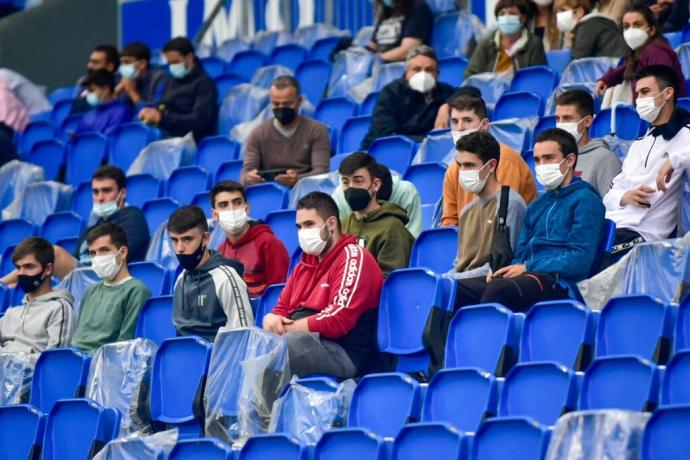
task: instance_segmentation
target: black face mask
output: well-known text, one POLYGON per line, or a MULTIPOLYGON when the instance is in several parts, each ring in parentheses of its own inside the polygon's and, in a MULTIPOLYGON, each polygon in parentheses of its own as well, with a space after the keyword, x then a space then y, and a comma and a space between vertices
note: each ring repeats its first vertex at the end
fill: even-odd
POLYGON ((294 121, 296 117, 296 109, 289 107, 283 107, 279 108, 274 108, 273 111, 274 117, 283 125, 288 125, 294 121))
POLYGON ((33 292, 37 290, 43 282, 47 276, 43 276, 43 273, 39 273, 35 275, 18 275, 18 284, 24 292, 28 294, 33 292))
POLYGON ((201 243, 197 250, 190 254, 176 254, 179 264, 186 270, 191 270, 196 268, 203 257, 206 247, 201 243))
POLYGON ((359 188, 349 187, 344 193, 345 198, 347 202, 353 211, 360 211, 366 208, 369 204, 372 198, 367 189, 363 189, 359 188))

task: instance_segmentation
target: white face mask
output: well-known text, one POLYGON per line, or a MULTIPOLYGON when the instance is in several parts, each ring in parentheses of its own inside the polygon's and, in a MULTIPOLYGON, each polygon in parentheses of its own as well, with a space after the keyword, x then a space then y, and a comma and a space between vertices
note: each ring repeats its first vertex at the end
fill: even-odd
POLYGON ((451 130, 451 137, 452 135, 454 145, 456 145, 459 140, 463 137, 471 133, 479 131, 479 128, 470 128, 472 129, 467 129, 463 131, 461 131, 451 130))
POLYGON ((461 187, 466 191, 470 193, 477 194, 481 192, 484 188, 489 175, 483 179, 480 178, 480 172, 489 164, 487 163, 478 170, 459 170, 459 182, 461 187))
POLYGON ((568 10, 566 11, 558 12, 556 16, 557 18, 557 28, 562 32, 566 33, 570 32, 576 27, 577 21, 574 16, 574 10, 568 10))
POLYGON ((100 218, 107 218, 118 210, 118 206, 116 201, 110 201, 112 202, 100 203, 94 203, 92 210, 93 214, 100 218))
POLYGON ((636 101, 636 110, 640 118, 649 123, 653 123, 658 117, 661 110, 666 103, 665 99, 661 106, 656 106, 656 98, 663 95, 665 91, 663 91, 656 96, 654 96, 639 98, 636 101))
POLYGON ((409 82, 409 86, 414 90, 423 93, 427 93, 431 91, 436 85, 436 80, 434 76, 428 72, 424 71, 415 73, 410 79, 409 82))
POLYGON ((219 224, 225 232, 234 235, 238 234, 241 232, 248 220, 248 215, 245 207, 233 210, 221 211, 217 211, 219 224))
POLYGON ((579 132, 578 128, 580 124, 585 120, 583 119, 578 122, 570 122, 556 123, 556 127, 565 131, 572 135, 575 139, 576 143, 579 142, 582 137, 583 133, 579 132))
POLYGON ((91 261, 92 268, 99 278, 105 281, 110 281, 116 277, 121 268, 123 261, 118 264, 117 259, 117 255, 120 251, 118 250, 116 253, 105 255, 94 256, 91 261))
POLYGON ((560 186, 565 178, 565 174, 561 172, 560 166, 565 160, 564 158, 562 161, 556 164, 545 164, 536 166, 535 169, 538 182, 542 184, 546 190, 553 190, 560 186))
POLYGON ((553 0, 531 0, 538 6, 548 6, 552 4, 553 2, 553 0))
POLYGON ((645 30, 638 28, 630 28, 624 31, 623 36, 626 43, 632 50, 636 50, 642 46, 648 39, 648 34, 645 30))
POLYGON ((324 250, 328 240, 323 240, 321 236, 321 230, 328 225, 326 223, 322 226, 317 228, 301 229, 298 232, 298 238, 300 247, 304 253, 316 256, 320 255, 324 250))

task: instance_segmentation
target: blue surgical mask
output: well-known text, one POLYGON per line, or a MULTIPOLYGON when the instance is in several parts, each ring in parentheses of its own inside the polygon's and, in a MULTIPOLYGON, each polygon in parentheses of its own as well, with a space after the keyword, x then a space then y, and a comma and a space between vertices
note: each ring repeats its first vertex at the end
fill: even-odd
POLYGON ((129 79, 136 79, 139 75, 138 71, 133 64, 121 64, 118 71, 122 78, 129 79))
POLYGON ((395 0, 382 0, 382 3, 387 7, 391 8, 395 6, 395 0))
POLYGON ((184 62, 180 62, 182 63, 170 64, 168 66, 170 74, 177 79, 181 79, 185 77, 189 72, 184 62))
POLYGON ((116 201, 110 201, 112 202, 101 203, 103 204, 94 203, 92 211, 97 217, 105 219, 117 211, 118 207, 116 201))
POLYGON ((517 33, 521 30, 522 26, 519 15, 502 15, 497 18, 497 26, 501 33, 509 35, 513 35, 517 33))
POLYGON ((97 93, 89 91, 86 96, 86 100, 88 104, 92 107, 96 107, 101 105, 102 101, 99 97, 97 93))

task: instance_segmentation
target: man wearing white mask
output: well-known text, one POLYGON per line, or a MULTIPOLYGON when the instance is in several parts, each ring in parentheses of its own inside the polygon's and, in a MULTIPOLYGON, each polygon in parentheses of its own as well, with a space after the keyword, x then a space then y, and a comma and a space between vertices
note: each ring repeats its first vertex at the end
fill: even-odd
POLYGON ((576 172, 575 174, 595 187, 602 197, 610 190, 613 178, 621 172, 621 162, 602 139, 590 139, 589 134, 589 129, 592 125, 594 113, 594 100, 588 92, 576 89, 561 94, 556 100, 556 126, 571 134, 577 142, 579 152, 576 172))
POLYGON ((88 287, 82 298, 77 325, 71 344, 88 354, 93 354, 100 346, 110 343, 133 339, 140 309, 151 294, 148 288, 139 280, 130 275, 127 264, 128 250, 126 235, 120 227, 111 223, 103 223, 88 231, 86 238, 92 260, 92 268, 102 281, 88 287))
POLYGON ((264 330, 284 336, 288 344, 290 368, 294 375, 302 376, 314 373, 323 373, 339 378, 351 378, 366 373, 371 367, 377 354, 376 330, 378 304, 383 281, 381 270, 371 253, 358 245, 355 236, 341 234, 338 208, 331 197, 321 192, 311 192, 298 201, 296 221, 299 240, 303 253, 300 263, 295 267, 275 307, 263 320, 264 330))
POLYGON ((482 303, 500 303, 517 312, 527 311, 536 302, 576 297, 576 283, 588 277, 593 264, 604 224, 604 207, 595 189, 589 184, 574 176, 578 153, 574 137, 557 127, 540 133, 536 140, 534 151, 537 178, 547 191, 528 206, 517 245, 513 250, 512 264, 490 273, 487 277, 469 278, 458 281, 456 308, 482 303))
POLYGON ((244 272, 243 277, 251 297, 260 297, 267 286, 285 282, 290 260, 290 256, 282 242, 276 237, 268 225, 260 221, 249 220, 250 205, 247 201, 244 187, 236 182, 227 180, 219 183, 212 189, 210 196, 213 216, 225 233, 227 238, 217 250, 227 258, 239 261, 244 265, 244 272))
POLYGON ((382 89, 373 112, 370 130, 364 138, 361 148, 365 150, 377 138, 394 135, 405 135, 420 141, 427 133, 433 129, 436 115, 440 107, 452 98, 455 90, 452 86, 438 81, 439 74, 438 59, 434 51, 431 47, 424 45, 412 49, 408 52, 405 73, 402 77, 391 82, 382 89))
POLYGON ((638 95, 636 109, 641 118, 652 125, 646 135, 633 142, 623 163, 622 172, 614 178, 612 188, 603 199, 607 210, 606 216, 617 224, 615 244, 611 252, 612 260, 621 256, 638 244, 668 238, 677 224, 683 171, 690 163, 690 113, 675 107, 680 83, 674 71, 668 67, 656 65, 645 68, 636 74, 638 95))

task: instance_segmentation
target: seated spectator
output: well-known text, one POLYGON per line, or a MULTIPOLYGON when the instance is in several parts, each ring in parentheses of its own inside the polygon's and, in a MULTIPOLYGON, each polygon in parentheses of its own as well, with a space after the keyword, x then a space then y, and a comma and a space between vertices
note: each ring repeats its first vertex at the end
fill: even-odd
POLYGON ((51 287, 51 277, 53 270, 55 256, 52 244, 43 238, 31 237, 22 241, 13 251, 12 260, 18 272, 18 285, 26 293, 20 306, 8 308, 0 319, 0 353, 18 352, 31 353, 39 353, 46 349, 69 346, 76 320, 72 305, 74 301, 72 295, 65 291, 55 290, 51 287))
POLYGON ((191 131, 197 144, 206 136, 215 134, 217 128, 218 98, 217 90, 214 82, 205 71, 195 54, 193 44, 185 37, 175 37, 164 46, 163 50, 168 66, 169 73, 172 77, 167 80, 162 99, 156 102, 156 107, 149 107, 141 109, 138 116, 143 123, 150 124, 158 127, 171 137, 183 137, 191 131))
POLYGON ((362 143, 362 149, 365 150, 377 138, 393 135, 405 135, 420 141, 427 133, 433 129, 436 115, 440 107, 450 100, 455 91, 453 87, 445 83, 437 81, 439 74, 438 59, 433 49, 427 46, 420 46, 411 50, 407 56, 407 66, 404 76, 387 84, 382 90, 375 105, 370 129, 362 143))
POLYGON ((337 206, 327 194, 312 191, 298 202, 296 221, 302 255, 301 261, 294 269, 272 312, 263 318, 263 329, 284 336, 287 341, 291 372, 301 377, 313 373, 327 374, 340 379, 356 377, 368 372, 376 351, 377 310, 383 281, 381 271, 372 255, 357 244, 355 236, 341 234, 337 206))
POLYGON ((528 4, 529 18, 528 22, 530 31, 536 36, 541 38, 545 51, 560 49, 563 45, 562 40, 562 35, 557 27, 556 14, 554 7, 554 0, 530 0, 528 4))
POLYGON ((30 120, 27 109, 23 104, 8 87, 4 80, 0 79, 0 167, 8 162, 18 158, 14 140, 15 133, 19 133, 23 132, 30 120))
POLYGON ((667 238, 672 234, 677 223, 683 173, 682 169, 688 166, 690 138, 690 114, 683 109, 675 107, 681 84, 672 68, 655 65, 643 69, 636 74, 638 97, 636 103, 639 116, 651 124, 651 129, 642 137, 633 142, 623 163, 622 172, 614 178, 612 187, 603 200, 606 207, 606 217, 614 221, 617 227, 615 240, 611 255, 615 258, 622 256, 636 245, 646 241, 655 241, 667 238))
MULTIPOLYGON (((403 180, 398 176, 393 176, 388 168, 384 164, 376 163, 376 178, 382 181, 377 193, 377 199, 389 202, 398 206, 405 210, 408 220, 406 227, 413 237, 417 239, 423 228, 422 219, 421 201, 419 193, 416 188, 411 182, 403 180)), ((352 209, 346 200, 343 186, 341 182, 333 192, 331 196, 336 203, 340 212, 339 216, 341 220, 345 219, 352 213, 352 209)))
POLYGON ((430 42, 434 19, 432 11, 425 0, 375 0, 374 5, 376 12, 376 20, 371 42, 367 48, 377 53, 385 61, 391 62, 404 60, 411 49, 430 42))
MULTIPOLYGON (((119 66, 119 56, 117 48, 111 45, 99 45, 93 49, 89 56, 86 69, 87 71, 85 76, 81 77, 77 84, 83 87, 83 82, 92 71, 104 70, 113 74, 119 66)), ((88 90, 84 90, 74 101, 70 110, 70 115, 80 114, 89 111, 92 107, 87 100, 87 96, 88 90)))
POLYGON ((578 145, 578 160, 575 175, 594 186, 602 197, 610 190, 613 178, 621 172, 621 162, 602 139, 590 139, 589 130, 592 124, 594 115, 594 101, 590 93, 582 90, 571 90, 560 95, 556 101, 556 115, 557 127, 571 134, 575 139, 578 145))
POLYGON ((162 97, 167 78, 163 69, 152 68, 150 63, 151 55, 149 47, 140 42, 133 42, 124 47, 120 53, 120 64, 118 71, 122 79, 115 89, 116 96, 124 98, 126 102, 134 106, 149 104, 159 101, 162 97))
POLYGON ((260 297, 268 285, 285 282, 290 261, 290 256, 282 242, 274 235, 270 227, 262 221, 249 220, 250 206, 246 199, 246 193, 243 186, 233 181, 222 181, 215 186, 211 192, 211 203, 213 216, 225 233, 227 238, 217 250, 226 258, 239 261, 244 267, 243 279, 247 285, 250 297, 260 297))
POLYGON ((589 57, 619 57, 623 55, 626 49, 625 43, 619 31, 617 23, 610 17, 596 10, 592 10, 592 0, 557 0, 556 4, 558 29, 565 35, 564 47, 571 48, 572 60, 589 57))
POLYGON ((542 40, 529 31, 525 26, 529 8, 524 0, 499 0, 494 9, 498 30, 481 41, 473 53, 465 72, 465 78, 475 74, 487 72, 496 72, 512 78, 517 69, 547 64, 542 40))
MULTIPOLYGON (((619 97, 612 96, 611 104, 618 101, 631 103, 637 94, 635 77, 635 73, 640 70, 653 65, 664 65, 671 68, 676 74, 677 80, 681 82, 686 81, 677 55, 659 29, 654 15, 646 5, 638 3, 627 9, 623 17, 623 37, 628 47, 626 59, 621 65, 608 71, 596 84, 595 91, 595 97, 601 97, 608 88, 612 88, 625 82, 629 82, 631 86, 631 91, 627 91, 619 97)), ((678 90, 677 97, 682 97, 686 95, 685 85, 681 85, 678 90)), ((604 106, 609 105, 605 99, 604 106)))
POLYGON ((129 105, 117 99, 114 92, 115 86, 115 78, 113 74, 105 70, 91 71, 82 84, 87 90, 86 101, 92 108, 83 114, 76 129, 76 134, 88 132, 97 132, 107 135, 112 134, 121 124, 130 122, 133 117, 133 112, 129 105))
POLYGON ((573 137, 557 127, 540 133, 536 140, 534 151, 537 178, 547 191, 528 206, 517 246, 513 252, 513 264, 489 273, 487 277, 469 278, 458 281, 456 308, 482 303, 499 302, 515 312, 527 311, 535 302, 564 299, 577 293, 575 283, 587 277, 595 257, 604 223, 604 207, 595 188, 573 175, 577 159, 577 146, 573 137))
POLYGON ((510 248, 516 248, 526 208, 525 202, 517 192, 500 183, 496 174, 497 169, 500 164, 500 145, 489 133, 478 131, 462 137, 457 143, 456 158, 460 186, 463 190, 477 196, 461 209, 458 219, 458 254, 455 264, 454 271, 459 273, 480 268, 490 263, 495 241, 495 229, 502 196, 502 190, 504 186, 509 191, 505 226, 509 229, 510 248))
MULTIPOLYGON (((532 202, 537 194, 536 184, 529 168, 520 154, 504 144, 500 144, 500 160, 497 167, 497 179, 500 184, 507 185, 520 194, 526 203, 532 202)), ((449 103, 451 124, 453 139, 456 144, 466 135, 476 131, 488 132, 489 122, 485 103, 481 98, 473 96, 460 96, 449 103)), ((456 161, 449 165, 444 178, 443 195, 443 212, 441 226, 457 226, 461 210, 477 196, 460 187, 459 180, 459 174, 460 168, 456 161)))
POLYGON ((237 328, 254 326, 254 319, 246 285, 242 278, 243 268, 241 263, 227 259, 217 252, 208 248, 210 236, 204 211, 195 206, 185 206, 175 211, 168 220, 167 227, 180 265, 184 270, 174 285, 173 320, 179 336, 196 335, 212 342, 221 327, 237 328))
POLYGON ((409 221, 405 210, 394 204, 376 198, 382 182, 377 176, 377 163, 373 157, 363 152, 356 152, 343 160, 339 168, 346 201, 353 211, 343 222, 342 232, 356 236, 358 245, 367 249, 375 258, 386 278, 394 269, 407 268, 412 247, 415 239, 404 225, 409 221))
POLYGON ((329 171, 330 157, 330 143, 327 127, 321 123, 298 113, 303 100, 299 82, 293 77, 284 75, 276 78, 270 88, 270 101, 274 117, 253 129, 246 142, 241 182, 246 186, 273 180, 290 188, 302 177, 323 173, 329 171))
POLYGON ((128 250, 126 234, 117 224, 105 222, 89 230, 86 236, 94 272, 102 281, 92 285, 87 289, 82 298, 76 330, 72 341, 72 345, 91 355, 104 344, 133 339, 138 318, 141 308, 151 294, 148 288, 139 280, 131 276, 128 267, 128 250))

